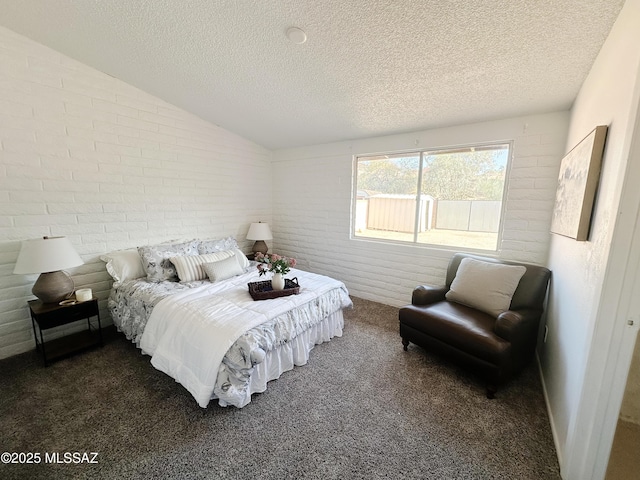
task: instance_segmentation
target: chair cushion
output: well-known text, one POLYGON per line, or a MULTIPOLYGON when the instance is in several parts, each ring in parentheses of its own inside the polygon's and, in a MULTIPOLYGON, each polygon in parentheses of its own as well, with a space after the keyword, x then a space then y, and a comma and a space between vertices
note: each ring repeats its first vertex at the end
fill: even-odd
POLYGON ((456 275, 446 296, 447 300, 452 301, 475 308, 496 317, 501 313, 509 309, 513 295, 522 277, 526 271, 526 267, 485 262, 465 257, 460 263, 456 275))
POLYGON ((510 350, 510 343, 493 333, 494 318, 490 315, 464 305, 446 301, 436 303, 426 306, 408 305, 400 309, 399 318, 401 323, 433 338, 476 357, 496 365, 500 364, 510 350))

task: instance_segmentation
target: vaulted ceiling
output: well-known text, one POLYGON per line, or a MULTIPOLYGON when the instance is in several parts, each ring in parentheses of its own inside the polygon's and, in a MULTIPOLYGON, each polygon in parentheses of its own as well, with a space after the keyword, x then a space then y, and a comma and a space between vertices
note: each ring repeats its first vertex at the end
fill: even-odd
POLYGON ((624 0, 139 0, 0 0, 0 24, 269 148, 275 149, 375 136, 569 108, 622 7, 624 0), (305 30, 308 40, 302 44, 291 43, 285 33, 292 25, 305 30))

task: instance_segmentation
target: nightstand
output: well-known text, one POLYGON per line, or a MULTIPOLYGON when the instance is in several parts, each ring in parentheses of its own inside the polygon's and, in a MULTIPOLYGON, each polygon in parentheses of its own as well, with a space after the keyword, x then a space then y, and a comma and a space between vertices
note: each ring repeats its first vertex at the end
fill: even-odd
POLYGON ((97 298, 88 301, 67 305, 61 305, 54 303, 44 303, 39 300, 32 300, 28 302, 30 310, 36 346, 36 350, 42 352, 44 365, 48 366, 51 361, 63 358, 99 345, 103 345, 101 325, 97 298), (87 325, 86 330, 47 341, 44 340, 43 331, 52 328, 87 319, 87 325), (91 322, 91 317, 97 317, 97 329, 91 322))

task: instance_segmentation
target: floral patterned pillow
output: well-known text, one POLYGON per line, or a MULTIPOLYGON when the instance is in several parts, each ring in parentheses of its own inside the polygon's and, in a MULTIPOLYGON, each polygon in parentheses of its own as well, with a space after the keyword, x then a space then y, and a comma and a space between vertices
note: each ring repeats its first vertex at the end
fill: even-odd
POLYGON ((166 244, 138 247, 138 252, 147 275, 147 280, 152 282, 173 281, 178 281, 177 271, 170 258, 175 256, 198 255, 198 241, 191 241, 189 242, 174 244, 166 244))
POLYGON ((218 252, 223 251, 227 251, 238 247, 237 241, 234 237, 230 236, 229 237, 220 239, 204 240, 199 242, 197 248, 199 254, 209 254, 218 252))

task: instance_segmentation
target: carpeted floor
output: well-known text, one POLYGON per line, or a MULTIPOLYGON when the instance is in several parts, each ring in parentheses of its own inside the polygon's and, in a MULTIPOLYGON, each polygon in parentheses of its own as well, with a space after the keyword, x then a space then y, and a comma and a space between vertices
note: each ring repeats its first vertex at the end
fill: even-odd
POLYGON ((150 365, 149 359, 121 336, 114 334, 104 347, 63 360, 45 369, 35 351, 0 361, 0 452, 40 452, 41 464, 0 464, 0 479, 70 478, 345 479, 403 478, 410 479, 560 479, 559 470, 540 385, 534 365, 498 393, 496 400, 487 400, 481 382, 414 345, 404 353, 398 333, 397 308, 354 298, 354 309, 347 312, 343 337, 315 347, 308 364, 286 373, 243 409, 221 408, 213 400, 207 409, 201 409, 186 390, 150 365), (97 452, 96 464, 65 463, 64 452, 97 452), (59 453, 58 463, 45 463, 45 454, 59 453))

